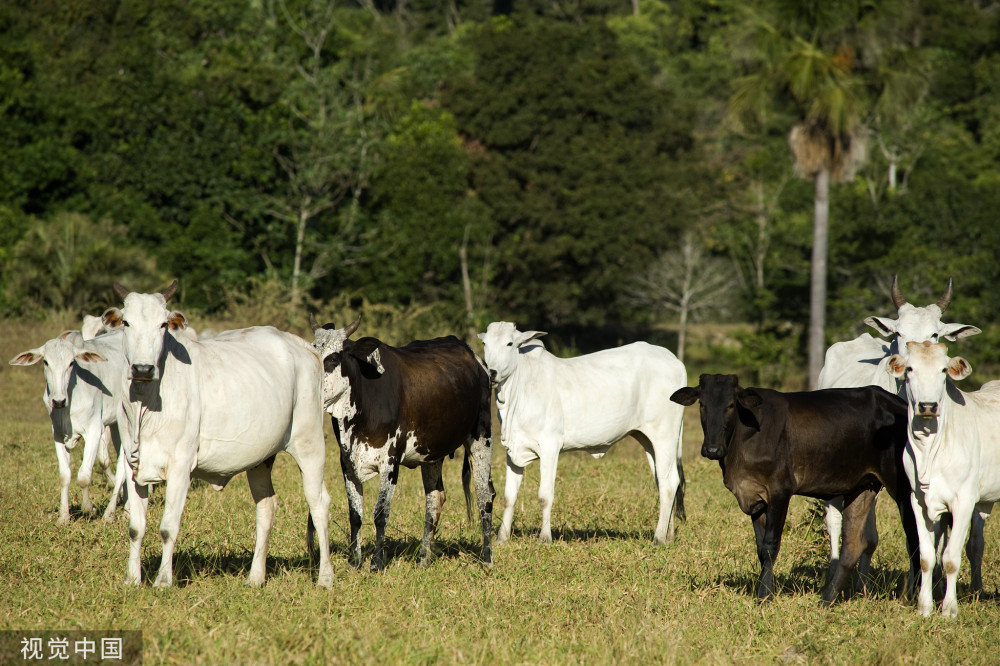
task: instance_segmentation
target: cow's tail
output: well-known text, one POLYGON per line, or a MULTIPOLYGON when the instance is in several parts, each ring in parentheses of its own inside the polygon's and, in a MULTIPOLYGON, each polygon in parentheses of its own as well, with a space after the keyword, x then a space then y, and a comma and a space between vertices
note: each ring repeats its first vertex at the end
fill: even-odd
POLYGON ((679 421, 677 441, 676 462, 677 470, 679 477, 679 484, 675 496, 675 516, 680 520, 686 520, 686 513, 684 505, 684 499, 686 482, 683 467, 683 427, 684 415, 682 407, 679 421))
POLYGON ((469 447, 466 445, 463 463, 462 474, 463 489, 466 502, 467 516, 470 524, 472 524, 473 517, 472 508, 472 493, 471 489, 472 473, 470 462, 470 454, 469 447))

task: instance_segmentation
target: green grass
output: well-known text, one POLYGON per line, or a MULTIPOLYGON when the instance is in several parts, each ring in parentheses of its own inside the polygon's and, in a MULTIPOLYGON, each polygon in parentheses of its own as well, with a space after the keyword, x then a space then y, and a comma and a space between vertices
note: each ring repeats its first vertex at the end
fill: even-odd
MULTIPOLYGON (((997 528, 988 522, 984 575, 987 593, 981 601, 968 598, 968 565, 962 564, 959 619, 923 618, 894 594, 904 572, 902 536, 892 504, 883 498, 878 508, 882 542, 873 562, 878 582, 869 597, 854 595, 825 611, 818 607, 827 553, 820 520, 804 499, 793 502, 777 567, 778 596, 763 606, 752 597, 758 571, 751 526, 721 482, 718 466, 697 457, 701 430, 691 409, 686 431, 687 521, 679 524, 675 542, 662 548, 650 543, 657 509, 653 482, 640 447, 626 440, 601 459, 569 454, 560 460, 553 520, 554 544, 539 546, 538 464, 527 467, 511 542, 495 550, 495 567, 486 571, 478 560, 480 534, 466 523, 457 460, 445 463, 447 502, 438 537, 436 560, 426 569, 415 564, 424 515, 420 475, 415 469, 402 471, 388 531, 389 566, 381 575, 349 569, 346 560, 346 501, 336 457, 329 460, 325 478, 332 496, 331 534, 335 573, 334 590, 316 590, 304 547, 306 508, 297 471, 290 457, 278 456, 274 477, 280 503, 269 552, 267 585, 261 589, 244 588, 253 550, 254 510, 244 476, 219 493, 202 483, 191 488, 175 553, 175 588, 124 588, 128 525, 122 519, 112 525, 74 515, 70 526, 57 527, 56 464, 43 405, 41 369, 4 366, 0 375, 0 630, 56 629, 73 630, 138 629, 144 633, 144 663, 650 663, 982 663, 996 660, 1000 621, 997 528)), ((59 331, 6 323, 0 333, 0 360, 6 360, 59 331)), ((157 527, 162 511, 162 491, 153 494, 143 557, 144 579, 154 576, 161 555, 157 527)), ((499 524, 505 470, 499 446, 493 468, 498 497, 494 523, 499 524)), ((370 515, 378 485, 367 483, 365 545, 370 548, 373 536, 370 515)), ((93 496, 100 507, 110 490, 98 482, 93 496)), ((70 510, 79 511, 79 489, 73 484, 70 510)), ((74 473, 82 455, 73 452, 74 473)))

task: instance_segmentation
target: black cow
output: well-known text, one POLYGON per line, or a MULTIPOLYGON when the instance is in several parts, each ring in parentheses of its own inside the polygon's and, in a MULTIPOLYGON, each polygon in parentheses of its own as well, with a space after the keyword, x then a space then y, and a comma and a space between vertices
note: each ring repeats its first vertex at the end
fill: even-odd
POLYGON ((907 412, 905 401, 876 386, 788 393, 760 388, 741 388, 735 375, 701 375, 698 386, 679 389, 669 399, 687 407, 699 400, 704 439, 702 456, 719 461, 726 487, 735 495, 740 507, 753 521, 761 574, 756 596, 763 600, 773 597, 773 569, 791 495, 800 495, 823 499, 845 496, 841 558, 832 562, 821 601, 827 606, 835 600, 863 551, 873 552, 876 544, 866 542, 863 528, 868 511, 883 485, 897 504, 903 523, 911 564, 905 591, 910 594, 919 565, 916 525, 910 498, 910 486, 902 465, 902 454, 907 442, 907 412))
POLYGON ((397 349, 370 337, 350 340, 360 323, 360 318, 342 330, 330 324, 318 328, 313 318, 314 345, 324 362, 323 406, 330 413, 340 447, 340 458, 347 492, 351 528, 350 559, 353 566, 361 565, 361 546, 359 536, 363 512, 363 481, 379 474, 380 488, 374 512, 376 539, 370 570, 384 569, 383 539, 400 465, 420 468, 426 497, 426 521, 420 557, 421 564, 428 564, 434 535, 445 499, 442 478, 443 459, 465 445, 463 480, 467 509, 471 521, 470 475, 474 480, 483 534, 482 561, 492 565, 491 543, 493 488, 491 479, 492 427, 490 408, 490 380, 483 364, 467 345, 453 336, 414 342, 397 349))

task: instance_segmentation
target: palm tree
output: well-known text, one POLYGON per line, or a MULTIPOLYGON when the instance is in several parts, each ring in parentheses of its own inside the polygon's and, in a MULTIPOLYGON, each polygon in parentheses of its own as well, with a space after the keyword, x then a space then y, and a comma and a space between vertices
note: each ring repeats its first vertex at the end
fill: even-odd
MULTIPOLYGON (((730 103, 730 113, 739 128, 750 129, 775 120, 793 125, 788 136, 797 175, 815 183, 808 348, 809 386, 814 389, 825 353, 825 323, 830 183, 849 182, 866 159, 868 130, 864 119, 877 109, 884 115, 893 107, 885 70, 879 66, 887 46, 872 37, 889 18, 870 4, 855 1, 831 3, 814 0, 774 0, 764 9, 771 9, 771 19, 749 9, 742 39, 738 42, 737 55, 743 57, 751 72, 737 81, 730 103)), ((904 97, 896 95, 897 105, 904 97)))

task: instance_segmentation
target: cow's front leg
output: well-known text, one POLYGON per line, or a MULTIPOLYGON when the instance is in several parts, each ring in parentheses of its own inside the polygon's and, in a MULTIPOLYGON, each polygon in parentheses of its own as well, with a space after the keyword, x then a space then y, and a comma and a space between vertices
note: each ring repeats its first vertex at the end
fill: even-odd
POLYGON ((982 561, 984 550, 984 525, 992 510, 993 502, 981 502, 976 505, 971 517, 971 522, 969 536, 966 546, 966 553, 970 563, 970 570, 971 574, 970 587, 973 595, 978 595, 983 591, 982 576, 982 561))
POLYGON ((129 517, 129 551, 125 584, 138 586, 141 582, 141 546, 146 528, 146 517, 147 513, 149 486, 136 484, 132 467, 124 464, 126 494, 129 517))
POLYGON ((167 474, 164 493, 164 510, 160 525, 160 532, 163 548, 160 566, 157 576, 153 583, 153 587, 169 587, 173 583, 172 560, 175 543, 178 535, 181 518, 190 482, 190 466, 181 461, 172 465, 167 474))
POLYGON ((425 518, 425 531, 423 536, 419 558, 419 562, 423 567, 429 564, 432 553, 432 547, 437 526, 440 519, 445 499, 442 476, 442 470, 443 460, 421 465, 421 472, 425 494, 426 511, 425 518))
POLYGON ((266 559, 269 542, 269 538, 273 524, 277 503, 271 477, 271 471, 275 458, 272 456, 263 463, 247 471, 247 478, 252 497, 256 505, 256 537, 254 554, 249 576, 246 582, 247 586, 258 587, 264 585, 266 573, 266 559))
POLYGON ((842 516, 842 539, 840 557, 836 560, 831 560, 827 580, 827 584, 821 596, 821 605, 829 606, 836 599, 862 555, 871 551, 874 547, 868 540, 866 524, 877 495, 877 490, 866 489, 852 496, 844 496, 845 507, 842 516))
POLYGON ((551 543, 552 539, 551 528, 551 512, 554 501, 554 489, 558 463, 559 445, 540 443, 540 481, 538 497, 542 512, 542 523, 538 542, 545 543, 551 543))
POLYGON ((758 558, 761 565, 761 572, 757 590, 757 598, 762 601, 770 600, 774 595, 773 569, 780 547, 781 536, 787 513, 788 497, 773 496, 768 504, 752 515, 754 527, 758 558))
POLYGON ((399 467, 399 462, 390 457, 382 471, 378 498, 373 513, 373 517, 376 533, 376 541, 370 567, 371 572, 378 572, 383 570, 385 566, 383 549, 385 528, 389 519, 391 503, 397 482, 399 467))
POLYGON ((952 508, 952 527, 942 558, 942 565, 946 579, 946 589, 941 609, 944 616, 954 618, 958 614, 957 591, 957 578, 960 567, 963 546, 969 533, 975 506, 972 502, 958 498, 952 508))
POLYGON ((363 494, 363 486, 361 482, 353 473, 353 468, 346 453, 342 453, 341 460, 349 511, 350 537, 348 548, 348 558, 350 566, 357 568, 361 568, 361 549, 360 532, 362 524, 364 499, 363 494))
POLYGON ((917 533, 919 542, 920 586, 917 598, 917 610, 924 617, 930 616, 933 611, 933 573, 936 560, 936 547, 937 539, 936 535, 940 529, 940 521, 928 519, 920 503, 915 496, 911 496, 912 507, 916 517, 917 533))
POLYGON ((68 524, 70 519, 69 510, 69 488, 71 480, 70 453, 66 448, 62 442, 54 442, 58 462, 60 491, 60 502, 57 523, 61 525, 68 524))
POLYGON ((523 478, 524 468, 514 464, 508 454, 506 461, 505 496, 505 505, 501 523, 496 541, 497 544, 505 543, 510 537, 516 501, 523 478))

